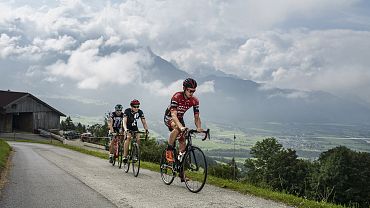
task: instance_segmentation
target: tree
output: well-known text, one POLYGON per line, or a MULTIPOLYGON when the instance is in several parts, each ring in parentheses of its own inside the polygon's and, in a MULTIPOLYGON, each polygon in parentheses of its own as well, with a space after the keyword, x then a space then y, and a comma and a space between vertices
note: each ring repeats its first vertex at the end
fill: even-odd
POLYGON ((270 173, 272 165, 273 159, 279 152, 282 148, 282 145, 278 143, 275 138, 267 138, 262 141, 257 142, 251 149, 250 154, 255 158, 250 158, 245 161, 244 166, 246 167, 247 171, 246 177, 250 182, 264 186, 268 186, 271 179, 270 173))
POLYGON ((267 138, 260 142, 257 142, 256 145, 251 148, 251 154, 255 157, 246 160, 244 165, 247 170, 246 179, 255 184, 262 186, 267 186, 277 190, 284 191, 298 195, 303 195, 305 190, 305 183, 307 175, 307 171, 309 167, 309 163, 302 160, 299 160, 295 150, 289 149, 284 149, 281 144, 279 144, 275 138, 267 138))
POLYGON ((75 126, 70 117, 69 115, 64 122, 63 120, 61 123, 61 129, 65 131, 68 131, 75 130, 76 127, 75 126))
MULTIPOLYGON (((211 175, 222 178, 229 179, 234 179, 234 166, 235 168, 235 175, 236 179, 238 179, 240 175, 240 171, 237 167, 237 165, 234 158, 232 158, 232 159, 229 163, 225 164, 221 164, 213 163, 211 166, 210 164, 208 169, 210 174, 211 175)), ((208 159, 207 157, 207 161, 211 161, 208 159)))
POLYGON ((75 129, 76 129, 77 132, 82 133, 86 132, 86 126, 81 124, 82 123, 78 123, 75 129))
POLYGON ((316 172, 312 174, 311 185, 316 194, 315 198, 318 200, 326 200, 341 204, 354 205, 362 207, 369 207, 370 203, 370 153, 353 151, 348 148, 343 146, 339 146, 322 153, 318 160, 316 172))

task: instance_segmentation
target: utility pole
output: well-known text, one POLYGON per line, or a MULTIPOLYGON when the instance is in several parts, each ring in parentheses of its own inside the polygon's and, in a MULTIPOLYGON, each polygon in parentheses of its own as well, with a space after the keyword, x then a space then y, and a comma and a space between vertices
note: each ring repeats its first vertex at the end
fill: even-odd
POLYGON ((236 167, 235 152, 235 141, 236 137, 234 132, 234 152, 233 156, 234 154, 233 158, 234 156, 233 170, 233 177, 235 181, 236 179, 236 169, 235 171, 236 167))

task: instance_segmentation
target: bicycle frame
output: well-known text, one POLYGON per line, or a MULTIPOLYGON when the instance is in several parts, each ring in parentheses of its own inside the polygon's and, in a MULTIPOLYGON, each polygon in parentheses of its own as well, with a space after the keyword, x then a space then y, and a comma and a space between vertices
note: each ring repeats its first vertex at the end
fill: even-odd
MULTIPOLYGON (((138 131, 133 131, 129 130, 129 131, 131 135, 131 140, 128 147, 128 151, 127 153, 128 159, 126 163, 124 165, 124 171, 127 173, 129 171, 130 163, 132 163, 132 167, 134 175, 136 178, 138 176, 140 168, 140 150, 139 145, 137 142, 137 135, 141 133, 145 133, 145 139, 147 139, 148 135, 146 132, 138 131), (135 168, 136 166, 136 170, 135 168)), ((125 140, 126 141, 127 139, 127 135, 126 133, 125 140)))
MULTIPOLYGON (((129 131, 131 135, 131 139, 130 146, 134 144, 135 143, 137 143, 137 134, 145 134, 145 140, 147 140, 148 136, 146 132, 140 131, 136 131, 128 130, 128 133, 129 131)), ((125 140, 127 139, 127 134, 126 133, 124 141, 125 140)))
POLYGON ((181 179, 181 182, 185 182, 185 184, 189 191, 196 193, 200 191, 204 187, 207 177, 207 161, 205 156, 202 150, 198 147, 192 145, 192 134, 197 133, 205 133, 203 140, 210 138, 209 129, 205 131, 199 132, 196 130, 187 130, 183 133, 186 135, 179 135, 184 136, 186 144, 185 148, 185 152, 180 161, 178 158, 178 154, 176 148, 176 140, 172 149, 174 156, 174 162, 169 162, 166 155, 168 150, 164 149, 162 153, 160 165, 161 177, 163 181, 166 185, 170 185, 178 173, 181 179), (200 178, 194 177, 199 173, 200 178), (200 173, 196 172, 200 171, 200 173))
MULTIPOLYGON (((185 153, 186 152, 191 152, 189 151, 193 148, 192 141, 192 137, 191 135, 195 133, 205 133, 205 137, 201 140, 203 141, 210 137, 210 131, 208 128, 206 131, 198 132, 197 130, 191 129, 184 132, 182 133, 186 135, 184 137, 186 141, 185 153)), ((175 171, 179 173, 182 168, 184 163, 184 160, 180 161, 178 159, 178 153, 176 147, 176 141, 175 139, 174 148, 174 153, 175 163, 174 161, 175 167, 175 171)), ((194 162, 196 165, 197 166, 195 170, 199 170, 199 166, 197 161, 194 161, 194 162)), ((178 137, 178 138, 182 136, 181 133, 178 137)), ((193 157, 196 160, 196 158, 194 154, 193 157)))
POLYGON ((122 145, 124 140, 123 141, 123 137, 124 135, 122 134, 118 134, 112 137, 116 137, 112 139, 112 142, 114 142, 113 146, 114 150, 114 157, 117 158, 118 158, 119 154, 119 146, 122 145))

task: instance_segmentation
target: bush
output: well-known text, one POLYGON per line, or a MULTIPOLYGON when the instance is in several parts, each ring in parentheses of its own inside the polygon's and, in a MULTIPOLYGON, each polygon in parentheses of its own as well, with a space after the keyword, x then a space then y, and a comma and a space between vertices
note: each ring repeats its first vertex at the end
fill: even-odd
POLYGON ((140 146, 141 154, 141 158, 142 160, 159 164, 162 153, 166 146, 166 144, 158 144, 154 138, 148 138, 148 140, 142 140, 140 146))

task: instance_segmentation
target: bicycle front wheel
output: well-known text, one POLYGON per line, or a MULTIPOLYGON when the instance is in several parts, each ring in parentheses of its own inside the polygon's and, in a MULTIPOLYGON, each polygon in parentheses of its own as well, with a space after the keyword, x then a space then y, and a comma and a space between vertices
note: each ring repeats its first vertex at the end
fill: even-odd
POLYGON ((132 167, 134 176, 137 177, 139 173, 140 167, 140 149, 138 144, 136 142, 133 146, 131 156, 132 167))
POLYGON ((207 163, 206 158, 204 154, 200 148, 193 146, 185 155, 183 159, 182 166, 182 170, 184 174, 185 184, 186 186, 191 192, 196 193, 200 191, 204 186, 206 181, 207 175, 207 163))
MULTIPOLYGON (((123 163, 123 168, 126 173, 128 173, 130 166, 130 158, 127 158, 127 162, 125 163, 123 163)), ((132 152, 131 147, 129 147, 128 154, 129 157, 131 154, 131 150, 132 152)))
POLYGON ((164 149, 161 156, 160 167, 160 169, 161 177, 163 181, 166 185, 170 185, 174 180, 176 175, 176 173, 174 169, 174 164, 167 161, 166 156, 166 149, 164 149))

